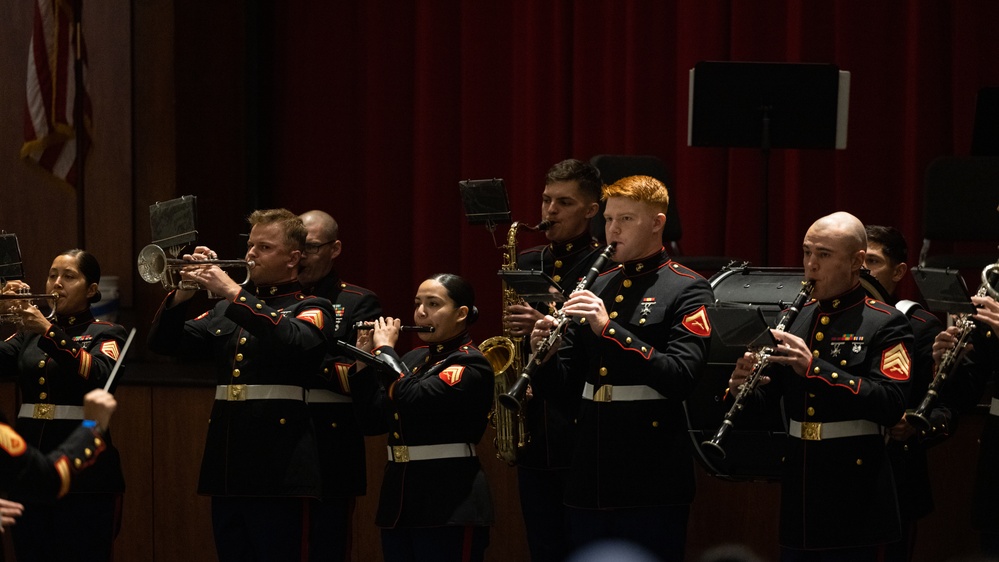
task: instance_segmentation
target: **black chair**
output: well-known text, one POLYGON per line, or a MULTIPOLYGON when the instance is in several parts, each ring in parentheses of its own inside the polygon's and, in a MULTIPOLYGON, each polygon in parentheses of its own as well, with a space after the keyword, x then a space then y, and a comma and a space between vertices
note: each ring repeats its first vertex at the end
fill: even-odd
MULTIPOLYGON (((684 254, 681 250, 679 243, 682 237, 682 227, 674 191, 664 164, 658 157, 647 155, 602 155, 593 156, 590 161, 600 172, 603 183, 608 185, 622 178, 634 175, 644 175, 654 177, 665 184, 669 193, 669 202, 663 234, 663 243, 672 258, 686 266, 708 277, 734 262, 743 263, 739 260, 718 256, 693 256, 684 254)), ((605 222, 603 218, 603 204, 601 210, 591 222, 591 232, 597 238, 603 240, 605 222)))
POLYGON ((999 253, 995 245, 999 243, 999 157, 942 157, 933 161, 927 168, 924 187, 923 242, 919 258, 919 266, 926 267, 961 269, 980 269, 998 259, 999 253))

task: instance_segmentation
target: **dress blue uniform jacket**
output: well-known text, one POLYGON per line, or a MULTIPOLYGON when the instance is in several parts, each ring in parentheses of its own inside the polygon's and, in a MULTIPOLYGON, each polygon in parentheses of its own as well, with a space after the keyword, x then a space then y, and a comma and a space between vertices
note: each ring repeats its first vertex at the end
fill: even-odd
POLYGON ((270 399, 237 401, 215 400, 210 419, 198 488, 200 494, 216 496, 291 496, 320 497, 321 487, 315 433, 304 397, 306 382, 319 371, 327 350, 327 336, 332 336, 332 307, 327 299, 303 296, 297 281, 277 286, 259 286, 254 294, 244 290, 232 301, 222 300, 209 311, 194 319, 185 322, 188 301, 168 308, 169 296, 157 313, 149 338, 149 346, 155 352, 186 357, 213 359, 217 366, 217 385, 289 385, 302 388, 302 399, 270 399))
MULTIPOLYGON (((909 322, 903 314, 891 306, 867 296, 860 285, 837 297, 807 304, 787 331, 803 339, 814 355, 804 378, 783 365, 772 364, 766 371, 772 382, 757 389, 756 396, 775 400, 781 395, 787 417, 798 422, 851 422, 862 420, 888 428, 900 420, 905 410, 911 374, 913 335, 909 322)), ((822 549, 870 546, 898 540, 900 532, 894 482, 883 433, 814 440, 789 437, 782 470, 780 543, 787 548, 822 549)), ((746 408, 763 407, 750 399, 746 408)))
MULTIPOLYGON (((381 414, 382 425, 372 433, 388 433, 389 447, 464 443, 477 444, 482 437, 493 402, 493 373, 490 363, 473 344, 466 332, 448 341, 414 349, 400 359, 411 373, 379 374, 375 367, 369 365, 351 376, 354 401, 364 407, 376 407, 381 414)), ((486 526, 492 523, 494 518, 488 486, 477 456, 386 463, 375 523, 384 528, 460 525, 486 526)), ((399 359, 392 347, 374 349, 377 354, 399 359)))
POLYGON ((567 506, 588 509, 626 508, 690 504, 695 490, 693 464, 682 403, 692 389, 706 361, 711 331, 705 307, 714 300, 709 283, 699 274, 675 262, 662 249, 651 257, 622 264, 598 276, 591 290, 601 298, 611 319, 599 335, 595 335, 590 326, 572 319, 556 357, 544 364, 531 380, 536 393, 580 396, 586 382, 593 388, 593 395, 610 395, 609 402, 584 398, 579 407, 577 437, 565 497, 567 506), (614 388, 619 387, 646 387, 658 394, 654 400, 614 401, 614 388))
MULTIPOLYGON (((307 382, 309 389, 326 389, 341 395, 346 402, 309 402, 318 442, 323 482, 323 494, 324 498, 360 496, 366 493, 366 465, 364 441, 350 396, 351 392, 348 377, 349 370, 353 363, 352 359, 332 351, 324 359, 321 371, 307 382)), ((333 309, 333 339, 354 344, 358 334, 354 327, 355 322, 373 320, 382 315, 382 310, 376 295, 370 290, 341 281, 334 269, 309 292, 330 301, 333 309)))
MULTIPOLYGON (((19 332, 0 345, 0 373, 17 373, 22 403, 82 406, 84 395, 91 390, 103 388, 126 339, 125 329, 120 325, 95 320, 89 309, 74 316, 58 316, 45 334, 25 333, 19 332)), ((90 469, 73 482, 71 493, 123 493, 125 486, 118 452, 107 433, 104 437, 106 451, 90 469)), ((16 431, 32 446, 45 453, 56 450, 80 425, 80 419, 50 419, 18 418, 15 424, 16 431)))

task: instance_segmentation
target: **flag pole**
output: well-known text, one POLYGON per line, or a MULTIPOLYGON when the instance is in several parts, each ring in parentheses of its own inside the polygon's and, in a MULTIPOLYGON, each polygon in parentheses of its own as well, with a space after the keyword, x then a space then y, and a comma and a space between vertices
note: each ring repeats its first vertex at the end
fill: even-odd
POLYGON ((77 244, 79 248, 86 249, 85 205, 85 163, 88 137, 85 130, 84 112, 85 94, 83 77, 82 0, 73 0, 74 36, 75 47, 74 68, 74 106, 73 111, 75 144, 76 148, 76 165, 77 169, 75 190, 76 194, 77 220, 77 244))

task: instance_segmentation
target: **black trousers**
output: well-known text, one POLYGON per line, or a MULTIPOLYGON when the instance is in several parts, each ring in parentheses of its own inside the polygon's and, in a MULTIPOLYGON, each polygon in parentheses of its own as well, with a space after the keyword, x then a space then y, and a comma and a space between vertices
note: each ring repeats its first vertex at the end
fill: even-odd
POLYGON ((574 548, 579 549, 595 542, 615 539, 629 542, 645 549, 665 562, 682 562, 684 558, 689 510, 689 505, 680 505, 598 510, 568 508, 571 537, 574 548))
POLYGON ((294 497, 230 497, 212 496, 212 515, 213 531, 219 562, 302 562, 303 547, 307 539, 304 529, 304 522, 306 499, 294 497))
POLYGON ((308 504, 308 525, 309 533, 308 537, 309 557, 309 562, 337 562, 350 560, 352 518, 356 501, 354 497, 347 498, 311 499, 308 504))
POLYGON ((567 473, 567 469, 551 470, 530 469, 518 467, 519 494, 526 531, 526 535, 532 562, 559 562, 565 559, 570 551, 568 518, 564 504, 563 495, 567 473))
POLYGON ((484 560, 484 554, 489 542, 489 527, 481 526, 444 526, 438 527, 382 529, 381 538, 384 562, 480 562, 484 560))
POLYGON ((105 562, 112 559, 113 543, 120 527, 121 515, 121 494, 68 494, 53 504, 25 503, 24 513, 12 528, 14 548, 18 562, 42 562, 71 560, 75 562, 105 562))

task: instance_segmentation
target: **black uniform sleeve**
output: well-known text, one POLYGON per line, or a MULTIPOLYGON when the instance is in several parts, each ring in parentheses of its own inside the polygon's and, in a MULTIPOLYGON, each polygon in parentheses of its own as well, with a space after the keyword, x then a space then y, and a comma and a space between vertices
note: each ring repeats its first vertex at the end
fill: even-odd
POLYGON ((124 345, 126 333, 122 326, 114 324, 106 324, 107 328, 96 334, 88 352, 59 326, 53 324, 38 340, 39 348, 50 356, 59 367, 58 372, 61 376, 76 377, 89 382, 91 388, 102 388, 107 380, 124 345))
POLYGON ((0 423, 0 486, 7 490, 15 490, 24 497, 37 501, 50 502, 65 495, 70 489, 72 479, 76 474, 90 466, 107 447, 98 429, 80 426, 55 450, 46 455, 37 449, 28 445, 10 426, 0 423))

